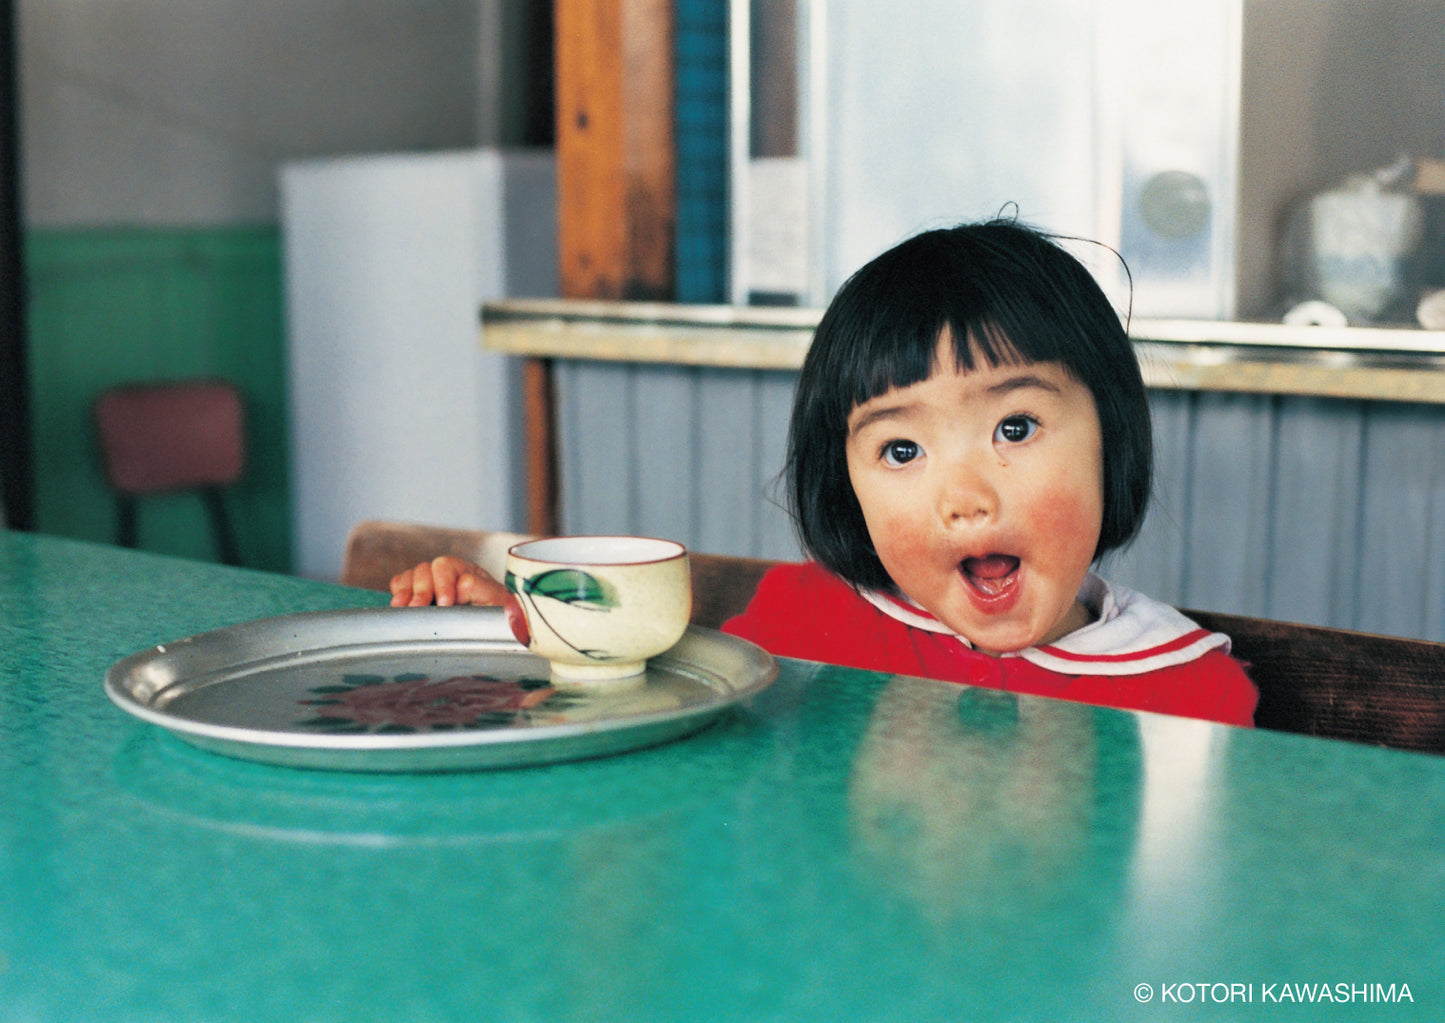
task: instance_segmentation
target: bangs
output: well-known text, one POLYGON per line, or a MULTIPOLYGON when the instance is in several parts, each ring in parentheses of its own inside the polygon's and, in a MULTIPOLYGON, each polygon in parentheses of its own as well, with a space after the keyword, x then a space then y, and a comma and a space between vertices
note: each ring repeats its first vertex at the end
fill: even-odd
POLYGON ((867 307, 867 315, 853 320, 852 336, 835 353, 833 369, 838 393, 849 401, 841 410, 844 420, 853 408, 896 388, 906 387, 930 378, 937 368, 940 341, 947 341, 957 371, 972 372, 980 360, 990 368, 1050 362, 1059 364, 1079 379, 1089 375, 1080 360, 1088 360, 1096 346, 1097 327, 1087 328, 1063 297, 1037 285, 1030 287, 1023 275, 1010 280, 981 282, 963 271, 951 274, 944 264, 899 286, 898 280, 879 279, 869 283, 872 294, 855 296, 867 307))
POLYGON ((1003 329, 990 322, 960 323, 952 319, 945 319, 936 326, 930 325, 899 334, 878 336, 875 340, 876 357, 847 390, 852 397, 850 410, 895 388, 902 388, 931 378, 939 367, 940 344, 945 342, 952 353, 954 367, 961 373, 973 372, 981 360, 988 367, 1014 366, 1050 360, 1046 358, 1030 358, 1015 345, 1003 329), (960 345, 958 338, 967 339, 960 345))

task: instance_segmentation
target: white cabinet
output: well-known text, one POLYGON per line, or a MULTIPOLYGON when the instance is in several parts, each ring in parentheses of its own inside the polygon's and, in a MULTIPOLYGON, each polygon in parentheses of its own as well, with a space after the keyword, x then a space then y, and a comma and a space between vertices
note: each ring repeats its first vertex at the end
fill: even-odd
POLYGON ((288 163, 280 173, 287 307, 294 567, 300 576, 339 578, 346 535, 353 524, 366 518, 390 518, 487 529, 520 529, 525 509, 518 368, 515 361, 480 348, 479 313, 482 302, 505 297, 551 297, 557 294, 555 159, 550 152, 473 151, 355 157, 288 163))

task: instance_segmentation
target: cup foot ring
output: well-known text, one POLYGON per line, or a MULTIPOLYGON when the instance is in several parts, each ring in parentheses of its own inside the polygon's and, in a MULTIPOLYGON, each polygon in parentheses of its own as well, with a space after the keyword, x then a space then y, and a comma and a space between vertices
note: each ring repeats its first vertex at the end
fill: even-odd
POLYGON ((560 689, 574 688, 603 689, 610 691, 620 691, 641 686, 646 682, 646 661, 630 661, 581 665, 552 662, 551 667, 551 679, 554 685, 560 689))

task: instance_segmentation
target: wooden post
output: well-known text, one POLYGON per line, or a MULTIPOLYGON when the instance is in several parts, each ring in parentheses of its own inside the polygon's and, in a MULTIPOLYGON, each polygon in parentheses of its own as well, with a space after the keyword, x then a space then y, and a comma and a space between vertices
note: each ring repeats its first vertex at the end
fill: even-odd
MULTIPOLYGON (((560 280, 562 297, 665 301, 674 298, 675 154, 673 119, 674 73, 672 0, 555 0, 556 127, 560 280)), ((530 359, 526 367, 529 531, 540 533, 557 532, 556 446, 550 359, 530 359)))
POLYGON ((574 298, 660 300, 672 299, 675 208, 673 113, 674 76, 672 0, 556 0, 557 148, 559 204, 559 248, 562 296, 574 298))
POLYGON ((555 407, 551 359, 527 356, 522 362, 527 493, 527 532, 540 535, 555 535, 558 531, 557 446, 555 436, 555 407))

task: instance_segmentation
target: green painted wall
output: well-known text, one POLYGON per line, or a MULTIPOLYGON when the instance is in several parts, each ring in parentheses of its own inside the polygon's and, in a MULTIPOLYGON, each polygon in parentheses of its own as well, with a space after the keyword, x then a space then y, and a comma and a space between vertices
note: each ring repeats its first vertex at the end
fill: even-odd
MULTIPOLYGON (((243 560, 248 566, 279 571, 290 570, 290 513, 286 421, 285 340, 280 233, 275 226, 168 229, 31 230, 26 236, 27 310, 35 443, 36 528, 38 532, 108 542, 115 540, 115 511, 97 454, 90 402, 103 387, 118 383, 209 376, 225 377, 240 386, 248 402, 249 464, 243 483, 228 496, 243 560)), ((142 501, 139 518, 140 546, 157 552, 214 561, 216 556, 200 500, 191 494, 173 494, 142 501)))

